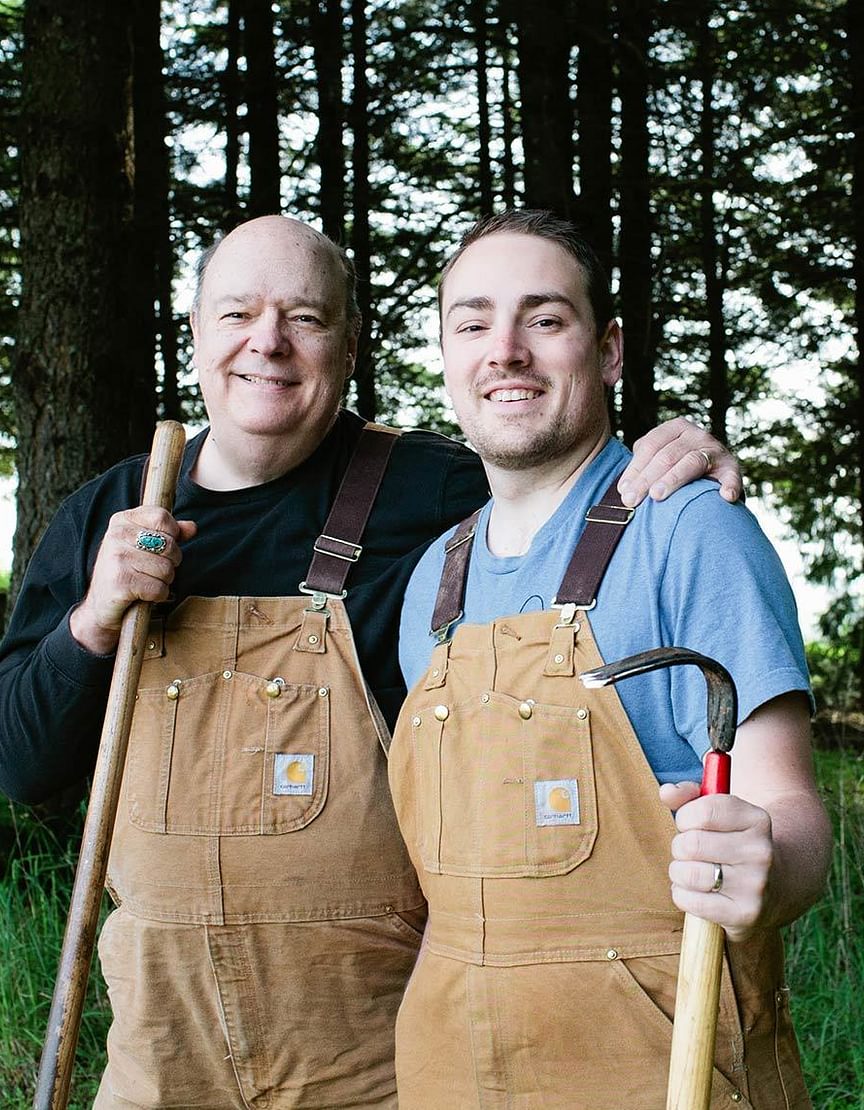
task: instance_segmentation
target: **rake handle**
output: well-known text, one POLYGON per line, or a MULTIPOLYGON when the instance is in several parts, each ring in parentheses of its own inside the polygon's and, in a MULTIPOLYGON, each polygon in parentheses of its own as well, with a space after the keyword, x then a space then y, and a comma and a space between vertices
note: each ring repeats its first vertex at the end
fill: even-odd
MULTIPOLYGON (((666 1110, 709 1110, 725 935, 721 926, 687 913, 685 917, 679 966, 667 1094, 666 1110)), ((710 751, 706 757, 700 795, 729 793, 730 757, 726 752, 710 751)))
MULTIPOLYGON (((95 940, 111 842, 150 613, 150 603, 138 601, 127 610, 122 623, 73 888, 34 1099, 34 1110, 66 1110, 74 1061, 95 940)), ((171 510, 185 443, 183 427, 175 421, 165 421, 156 426, 141 505, 171 510)))

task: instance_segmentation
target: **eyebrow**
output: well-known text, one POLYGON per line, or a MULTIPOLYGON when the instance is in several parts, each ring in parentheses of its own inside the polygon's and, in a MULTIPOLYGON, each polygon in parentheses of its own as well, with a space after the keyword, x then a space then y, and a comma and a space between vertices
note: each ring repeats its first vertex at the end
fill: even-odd
MULTIPOLYGON (((241 293, 227 293, 215 299, 213 303, 217 311, 233 305, 242 306, 258 300, 258 294, 251 292, 247 294, 241 293)), ((287 309, 302 307, 311 309, 322 315, 326 314, 331 311, 331 306, 316 298, 294 298, 281 306, 287 309)))
MULTIPOLYGON (((571 300, 563 294, 557 291, 541 291, 523 295, 518 302, 518 307, 523 310, 539 307, 548 304, 561 304, 567 306, 575 312, 575 306, 571 300)), ((447 318, 455 309, 464 308, 483 311, 495 308, 492 299, 486 296, 476 296, 461 299, 453 302, 447 310, 447 318)))

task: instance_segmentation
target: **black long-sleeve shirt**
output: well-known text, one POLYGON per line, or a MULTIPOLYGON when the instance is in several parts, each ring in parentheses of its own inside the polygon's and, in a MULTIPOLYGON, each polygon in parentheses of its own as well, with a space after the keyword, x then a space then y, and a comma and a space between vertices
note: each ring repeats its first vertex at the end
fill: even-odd
MULTIPOLYGON (((85 776, 93 767, 114 657, 94 656, 76 643, 69 629, 69 613, 85 594, 100 543, 112 514, 139 503, 145 455, 120 463, 64 500, 32 558, 0 652, 0 788, 13 799, 32 803, 85 776)), ((189 596, 295 596, 311 562, 313 544, 322 529, 364 422, 345 410, 318 449, 296 469, 264 485, 228 492, 206 490, 188 476, 207 431, 188 443, 178 484, 174 516, 198 523, 198 534, 183 546, 183 559, 171 589, 174 605, 189 596)), ((473 511, 489 494, 478 456, 454 441, 427 432, 408 432, 398 439, 363 538, 363 554, 348 578, 346 603, 364 676, 392 728, 405 692, 398 666, 396 648, 400 606, 411 571, 430 540, 473 511)))

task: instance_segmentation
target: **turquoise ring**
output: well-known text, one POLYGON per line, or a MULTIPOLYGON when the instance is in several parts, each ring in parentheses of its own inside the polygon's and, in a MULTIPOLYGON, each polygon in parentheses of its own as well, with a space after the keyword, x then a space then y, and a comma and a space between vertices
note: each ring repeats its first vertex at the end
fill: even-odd
POLYGON ((162 554, 165 550, 167 546, 167 539, 160 533, 156 531, 140 530, 137 535, 136 542, 136 547, 140 550, 156 554, 162 554))

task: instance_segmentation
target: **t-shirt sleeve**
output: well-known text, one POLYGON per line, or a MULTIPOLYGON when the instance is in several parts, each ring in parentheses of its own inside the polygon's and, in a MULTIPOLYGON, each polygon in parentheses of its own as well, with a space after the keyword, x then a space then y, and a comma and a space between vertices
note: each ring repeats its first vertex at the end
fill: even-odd
MULTIPOLYGON (((794 597, 781 561, 750 511, 743 506, 726 504, 712 489, 690 500, 681 512, 671 536, 659 593, 664 642, 691 648, 720 661, 730 673, 737 688, 739 724, 770 699, 795 690, 809 693, 809 680, 794 597)), ((674 718, 677 729, 701 755, 707 748, 707 704, 705 682, 696 666, 672 667, 670 676, 674 718)))

